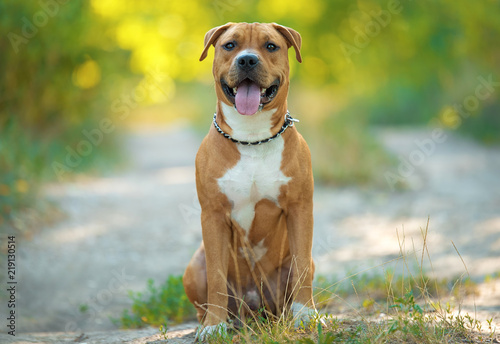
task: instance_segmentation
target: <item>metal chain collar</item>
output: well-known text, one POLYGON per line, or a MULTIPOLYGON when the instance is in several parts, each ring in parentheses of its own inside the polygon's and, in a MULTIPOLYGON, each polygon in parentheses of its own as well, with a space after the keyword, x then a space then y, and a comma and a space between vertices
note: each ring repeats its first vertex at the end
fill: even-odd
POLYGON ((259 145, 263 143, 266 143, 278 137, 289 127, 293 126, 295 122, 299 122, 299 120, 292 118, 288 110, 285 115, 285 121, 278 133, 268 138, 262 140, 250 142, 237 140, 233 138, 228 134, 223 131, 219 126, 216 120, 216 114, 214 112, 213 123, 217 131, 226 138, 233 142, 248 146, 251 145, 259 145))

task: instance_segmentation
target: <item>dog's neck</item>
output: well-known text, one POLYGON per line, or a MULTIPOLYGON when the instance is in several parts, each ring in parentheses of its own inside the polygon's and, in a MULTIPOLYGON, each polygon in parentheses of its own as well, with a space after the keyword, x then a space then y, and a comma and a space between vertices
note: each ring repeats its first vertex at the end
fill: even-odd
POLYGON ((263 111, 259 110, 254 115, 248 116, 239 114, 235 107, 227 105, 223 102, 219 101, 217 105, 217 115, 216 119, 223 131, 229 133, 235 140, 251 142, 262 140, 270 137, 276 134, 284 124, 286 111, 286 106, 263 111))

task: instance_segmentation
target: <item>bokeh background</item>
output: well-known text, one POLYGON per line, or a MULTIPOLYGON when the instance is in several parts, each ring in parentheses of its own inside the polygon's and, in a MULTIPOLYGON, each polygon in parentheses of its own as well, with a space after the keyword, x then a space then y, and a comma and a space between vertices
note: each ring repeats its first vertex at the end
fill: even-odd
POLYGON ((500 125, 499 91, 475 102, 471 99, 467 119, 453 106, 464 102, 480 84, 479 77, 499 81, 500 39, 499 3, 495 0, 473 2, 462 0, 420 1, 322 0, 228 1, 224 0, 142 1, 97 0, 93 1, 6 1, 0 3, 0 70, 0 222, 7 221, 21 209, 33 205, 40 181, 69 178, 74 173, 107 170, 120 160, 120 132, 133 125, 164 123, 182 119, 204 130, 209 125, 214 105, 214 97, 210 58, 202 63, 198 61, 205 31, 228 21, 272 21, 295 28, 303 37, 302 55, 304 62, 300 65, 291 57, 292 86, 290 92, 290 109, 295 116, 303 119, 302 130, 312 146, 317 180, 335 184, 385 182, 378 171, 379 166, 392 162, 371 138, 369 128, 379 125, 411 125, 445 127, 472 136, 485 143, 498 142, 500 125), (103 118, 109 119, 109 129, 99 146, 72 167, 63 161, 71 150, 86 150, 76 145, 85 138, 83 131, 98 128, 103 118))

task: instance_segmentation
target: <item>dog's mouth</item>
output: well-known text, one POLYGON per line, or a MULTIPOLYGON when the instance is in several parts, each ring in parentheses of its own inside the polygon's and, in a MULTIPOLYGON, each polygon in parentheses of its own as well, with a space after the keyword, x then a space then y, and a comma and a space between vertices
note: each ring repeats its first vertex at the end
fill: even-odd
POLYGON ((222 88, 229 101, 234 104, 238 112, 243 115, 253 115, 266 104, 272 101, 272 99, 277 95, 280 83, 278 78, 266 88, 261 86, 253 80, 246 78, 234 87, 230 87, 225 81, 224 79, 221 79, 222 88))

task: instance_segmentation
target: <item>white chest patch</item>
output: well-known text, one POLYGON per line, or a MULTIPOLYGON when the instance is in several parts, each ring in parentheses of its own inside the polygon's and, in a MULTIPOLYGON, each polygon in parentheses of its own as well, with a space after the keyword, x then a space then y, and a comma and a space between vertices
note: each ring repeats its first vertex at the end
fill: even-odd
MULTIPOLYGON (((278 137, 275 139, 262 145, 250 146, 245 146, 238 144, 237 146, 241 156, 237 164, 226 172, 222 177, 218 179, 219 188, 228 198, 232 203, 233 206, 231 214, 232 218, 248 233, 253 221, 255 214, 255 207, 256 203, 263 199, 268 199, 277 203, 281 186, 287 184, 291 178, 284 175, 281 170, 282 153, 284 148, 284 141, 282 137, 278 137)), ((270 120, 272 113, 261 113, 260 121, 260 127, 267 127, 267 133, 262 130, 252 130, 253 133, 260 132, 259 136, 265 133, 265 136, 256 139, 260 139, 271 136, 270 129, 270 120)), ((248 126, 243 130, 237 130, 238 125, 232 126, 233 131, 232 136, 241 140, 248 140, 248 126)), ((230 118, 225 110, 224 114, 229 125, 232 125, 230 118)), ((258 115, 248 116, 244 116, 237 114, 237 116, 244 117, 252 117, 258 115)), ((257 122, 252 124, 257 127, 257 122)), ((249 121, 257 120, 256 118, 249 121)))

